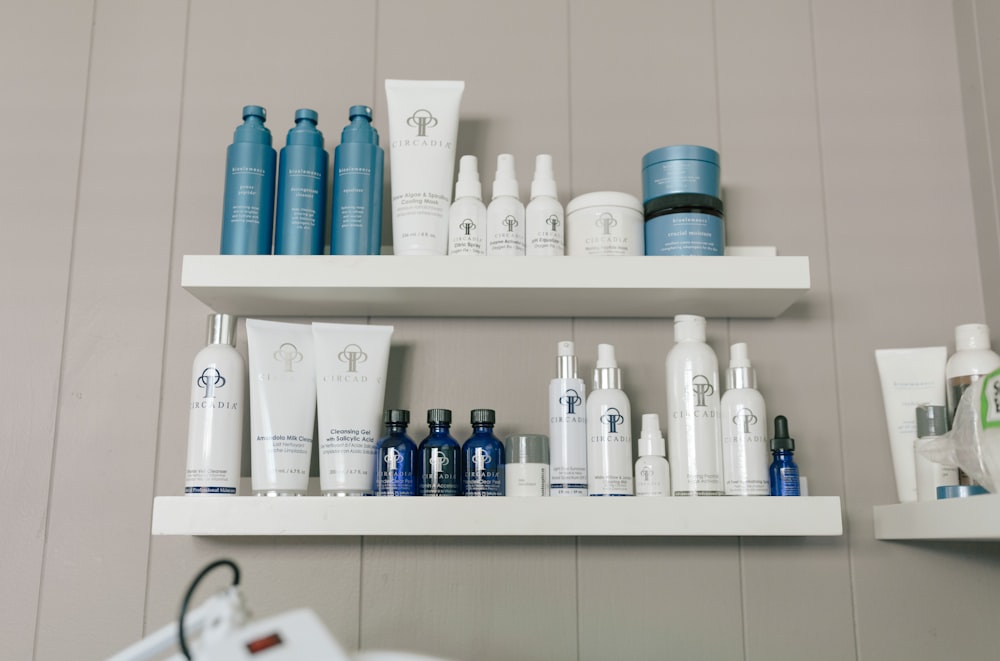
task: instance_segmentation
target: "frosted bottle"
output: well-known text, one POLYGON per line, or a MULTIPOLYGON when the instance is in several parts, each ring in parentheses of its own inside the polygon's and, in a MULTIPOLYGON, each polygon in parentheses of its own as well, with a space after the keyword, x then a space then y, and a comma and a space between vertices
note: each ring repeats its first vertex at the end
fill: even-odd
POLYGON ((288 132, 285 145, 280 152, 278 167, 277 200, 275 219, 274 255, 322 255, 325 227, 329 154, 324 148, 323 134, 317 129, 318 113, 310 109, 300 109, 295 112, 295 124, 288 132))
POLYGON ((750 362, 746 343, 737 343, 730 347, 730 364, 726 374, 727 388, 720 401, 725 495, 764 496, 769 495, 769 461, 766 408, 764 398, 756 388, 756 375, 750 362))
POLYGON ((233 142, 227 149, 222 225, 221 254, 271 254, 272 250, 276 165, 277 155, 273 148, 270 130, 265 126, 266 112, 263 107, 250 105, 243 108, 244 123, 236 128, 233 142))
POLYGON ((674 496, 716 496, 724 494, 720 414, 720 403, 717 356, 706 342, 706 322, 703 317, 692 315, 677 315, 674 320, 675 345, 668 353, 666 361, 666 381, 668 426, 667 439, 671 473, 671 486, 674 496))
POLYGON ((642 419, 642 426, 637 448, 639 457, 635 464, 635 496, 653 496, 662 497, 671 496, 669 464, 665 457, 666 448, 664 439, 662 435, 658 414, 643 414, 642 419))
POLYGON ((235 348, 236 317, 226 314, 213 314, 208 317, 208 344, 196 354, 192 368, 185 490, 185 495, 238 495, 243 441, 243 424, 247 382, 247 367, 242 355, 235 348))
POLYGON ((381 243, 384 152, 379 145, 379 135, 372 125, 372 108, 362 105, 356 105, 349 108, 350 123, 342 130, 340 145, 335 149, 333 172, 331 224, 331 255, 380 255, 381 243))
POLYGON ((509 154, 500 154, 497 159, 497 170, 493 185, 493 192, 491 201, 487 208, 487 256, 525 256, 525 209, 518 196, 518 185, 515 174, 514 157, 509 154))
POLYGON ((574 342, 561 340, 557 345, 557 375, 550 382, 548 392, 550 476, 551 483, 550 496, 587 496, 587 446, 586 389, 583 379, 578 378, 574 342))
POLYGON ((558 200, 551 155, 541 154, 536 156, 535 171, 531 187, 531 197, 525 211, 526 227, 525 253, 529 256, 561 256, 565 255, 564 240, 564 208, 558 200))
POLYGON ((622 389, 622 375, 615 358, 614 346, 601 343, 598 347, 598 360, 594 375, 594 387, 587 398, 588 468, 588 492, 590 496, 633 496, 633 466, 630 401, 622 389))
POLYGON ((486 207, 482 200, 482 188, 478 172, 478 158, 472 155, 464 155, 459 162, 459 172, 455 187, 455 200, 449 209, 448 254, 462 256, 486 256, 486 207))

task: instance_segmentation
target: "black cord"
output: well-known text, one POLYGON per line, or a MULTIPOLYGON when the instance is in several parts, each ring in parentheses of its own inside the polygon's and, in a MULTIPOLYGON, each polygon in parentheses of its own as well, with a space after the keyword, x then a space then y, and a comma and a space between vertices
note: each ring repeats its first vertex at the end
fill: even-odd
POLYGON ((180 613, 178 621, 178 640, 180 649, 186 659, 191 660, 191 656, 187 645, 184 626, 184 619, 186 615, 191 598, 196 588, 202 579, 214 569, 220 566, 229 566, 233 571, 234 576, 232 586, 238 586, 240 581, 240 571, 237 565, 233 561, 226 559, 221 559, 211 563, 202 569, 190 584, 181 604, 180 613))

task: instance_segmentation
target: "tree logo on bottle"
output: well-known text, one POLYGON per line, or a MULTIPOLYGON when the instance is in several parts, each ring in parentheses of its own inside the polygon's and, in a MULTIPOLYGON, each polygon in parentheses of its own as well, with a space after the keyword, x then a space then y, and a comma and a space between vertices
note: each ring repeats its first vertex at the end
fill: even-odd
POLYGON ((435 127, 438 123, 438 121, 429 110, 423 109, 417 109, 406 121, 407 125, 417 129, 417 137, 426 137, 426 129, 435 127))
POLYGON ((566 415, 574 415, 576 406, 582 403, 582 399, 578 392, 574 389, 567 389, 562 397, 559 398, 559 403, 566 406, 566 415))
POLYGON ((758 418, 750 409, 744 408, 740 408, 736 413, 732 420, 733 423, 742 429, 742 433, 746 434, 750 434, 750 427, 758 422, 758 418))
POLYGON ((714 394, 714 387, 706 376, 702 375, 696 375, 691 382, 691 390, 697 399, 696 406, 701 407, 706 407, 705 398, 714 394))
POLYGON ((386 467, 389 472, 396 472, 402 464, 404 459, 403 454, 396 448, 391 447, 386 450, 383 460, 386 464, 386 467))
POLYGON ((625 419, 617 408, 613 407, 609 407, 606 411, 604 415, 601 416, 600 421, 604 424, 608 424, 608 433, 617 433, 617 426, 624 423, 625 419))
POLYGON ((488 452, 483 448, 475 448, 473 453, 472 460, 473 467, 477 474, 483 473, 491 462, 491 458, 488 452))
POLYGON ((546 225, 550 227, 551 231, 555 232, 560 224, 560 220, 556 214, 551 214, 544 221, 546 225))
POLYGON ((610 235, 612 228, 617 226, 618 220, 609 212, 604 212, 598 216, 595 222, 596 226, 601 229, 603 235, 610 235))
POLYGON ((205 393, 202 398, 215 398, 215 388, 220 388, 225 386, 226 380, 215 367, 206 367, 203 371, 196 382, 198 386, 205 389, 205 393))
POLYGON ((652 475, 652 470, 650 466, 647 465, 642 467, 643 468, 639 471, 643 481, 647 483, 651 481, 652 475))
POLYGON ((471 230, 476 229, 477 225, 473 221, 471 218, 466 218, 457 226, 464 231, 464 235, 469 237, 471 230))
POLYGON ((357 372, 357 365, 367 361, 368 356, 359 345, 353 343, 346 346, 338 355, 338 360, 348 365, 348 372, 353 373, 357 372))
POLYGON ((433 473, 440 474, 444 472, 445 467, 449 465, 450 461, 447 455, 436 448, 431 448, 431 453, 428 462, 433 473))
POLYGON ((303 361, 303 355, 293 343, 282 343, 273 355, 274 359, 284 364, 284 371, 289 372, 293 372, 293 364, 303 361))
POLYGON ((506 228, 508 232, 514 232, 516 227, 518 227, 519 223, 516 217, 512 214, 508 214, 503 220, 502 223, 506 228))

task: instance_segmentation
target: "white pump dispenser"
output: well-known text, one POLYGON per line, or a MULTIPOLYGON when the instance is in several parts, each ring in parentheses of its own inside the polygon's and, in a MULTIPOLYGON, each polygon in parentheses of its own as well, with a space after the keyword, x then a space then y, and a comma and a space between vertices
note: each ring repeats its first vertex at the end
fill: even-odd
POLYGON ((723 459, 726 495, 769 496, 769 469, 770 459, 766 412, 764 398, 756 388, 756 376, 750 362, 746 343, 736 343, 730 347, 730 365, 727 374, 727 389, 721 399, 722 439, 723 459))
POLYGON ((520 256, 525 254, 525 209, 518 196, 518 184, 516 179, 513 154, 500 154, 497 158, 497 170, 493 185, 493 197, 487 209, 487 256, 520 256))
POLYGON ((531 199, 526 209, 526 255, 531 256, 561 256, 565 254, 564 239, 565 229, 564 210, 557 196, 557 190, 553 172, 552 155, 540 154, 536 156, 534 177, 531 188, 531 199))
POLYGON ((637 447, 639 457, 635 464, 635 496, 671 496, 669 465, 665 457, 665 441, 662 434, 658 414, 643 414, 642 419, 642 428, 637 447))
POLYGON ((633 496, 633 469, 630 401, 621 388, 622 382, 621 371, 617 365, 613 344, 599 344, 597 365, 594 374, 594 387, 587 399, 588 475, 588 491, 590 496, 633 496))
POLYGON ((575 347, 573 341, 563 340, 557 344, 557 376, 550 381, 548 393, 549 417, 551 496, 587 496, 587 442, 586 391, 584 381, 577 376, 577 359, 575 355, 575 347))
POLYGON ((486 255, 486 207, 482 200, 482 187, 479 176, 477 156, 465 155, 459 160, 459 172, 455 187, 455 200, 450 207, 449 218, 449 255, 486 255))

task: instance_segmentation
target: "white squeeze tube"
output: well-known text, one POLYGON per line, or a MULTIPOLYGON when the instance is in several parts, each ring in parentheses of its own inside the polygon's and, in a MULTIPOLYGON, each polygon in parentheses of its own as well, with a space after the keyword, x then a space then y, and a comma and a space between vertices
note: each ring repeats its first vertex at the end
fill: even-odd
POLYGON ((307 324, 300 324, 247 319, 246 327, 248 343, 251 414, 251 466, 252 488, 255 495, 304 495, 307 490, 312 449, 316 404, 315 360, 311 327, 307 324))
POLYGON ((385 84, 389 122, 390 150, 391 200, 393 231, 393 255, 443 255, 447 254, 449 214, 451 202, 460 106, 465 81, 423 81, 386 79, 385 84))
POLYGON ((316 379, 318 402, 318 434, 320 486, 325 496, 365 496, 373 493, 376 472, 375 461, 376 446, 381 430, 392 326, 322 323, 315 321, 312 325, 317 360, 316 379))
POLYGON ((933 347, 876 350, 875 355, 881 382, 890 447, 898 498, 901 503, 917 501, 916 467, 914 445, 917 437, 916 406, 923 404, 944 407, 946 398, 945 369, 947 358, 947 348, 933 347))

